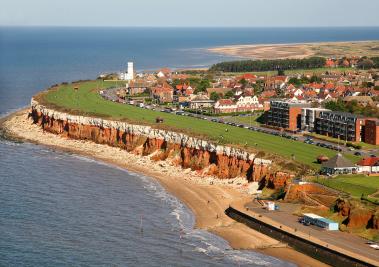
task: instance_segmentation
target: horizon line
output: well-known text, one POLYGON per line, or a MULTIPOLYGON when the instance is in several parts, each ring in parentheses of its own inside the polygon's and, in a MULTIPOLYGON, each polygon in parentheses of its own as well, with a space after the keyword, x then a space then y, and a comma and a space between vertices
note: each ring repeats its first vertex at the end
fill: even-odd
POLYGON ((255 29, 263 28, 261 29, 278 28, 336 28, 379 28, 379 25, 362 25, 330 26, 325 25, 315 26, 145 26, 139 25, 133 26, 105 25, 107 26, 101 25, 35 25, 31 24, 25 25, 1 25, 0 23, 0 27, 19 27, 19 28, 23 27, 28 28, 26 27, 53 28, 169 28, 173 28, 171 29, 178 28, 202 28, 215 29, 219 28, 228 29, 243 29, 243 28, 247 29, 251 28, 252 29, 257 28, 255 29))

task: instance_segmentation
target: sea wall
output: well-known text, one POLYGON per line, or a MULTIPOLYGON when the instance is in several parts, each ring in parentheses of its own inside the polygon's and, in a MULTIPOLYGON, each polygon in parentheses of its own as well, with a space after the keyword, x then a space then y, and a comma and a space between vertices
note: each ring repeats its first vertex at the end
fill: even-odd
POLYGON ((296 250, 320 261, 332 266, 375 266, 370 263, 360 260, 327 247, 315 243, 293 234, 266 223, 256 218, 242 212, 230 206, 225 212, 228 216, 237 221, 246 225, 251 228, 280 241, 287 244, 296 250))
POLYGON ((250 181, 259 181, 265 177, 270 177, 271 180, 277 178, 283 183, 290 178, 290 174, 280 173, 271 173, 270 170, 271 161, 266 159, 258 158, 254 155, 240 149, 227 146, 213 144, 212 142, 193 137, 180 133, 158 129, 148 126, 130 124, 125 122, 82 116, 73 115, 48 108, 38 103, 36 100, 32 99, 30 116, 35 124, 39 125, 46 131, 75 139, 90 140, 100 144, 106 144, 112 146, 119 147, 133 153, 146 156, 150 155, 152 159, 159 160, 170 160, 179 166, 199 171, 206 175, 212 175, 224 179, 239 177, 244 177, 250 181))

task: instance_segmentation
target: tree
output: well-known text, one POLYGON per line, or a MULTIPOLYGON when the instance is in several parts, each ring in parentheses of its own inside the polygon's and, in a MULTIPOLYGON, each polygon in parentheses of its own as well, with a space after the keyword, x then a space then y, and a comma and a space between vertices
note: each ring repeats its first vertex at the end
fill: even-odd
POLYGON ((374 67, 374 63, 373 60, 366 58, 362 58, 358 63, 358 65, 357 63, 358 68, 363 69, 370 69, 374 67))
POLYGON ((309 57, 311 58, 297 59, 286 59, 264 60, 245 60, 224 62, 218 63, 213 65, 210 69, 210 71, 238 72, 264 71, 272 71, 277 70, 279 75, 284 75, 284 70, 295 69, 305 69, 320 68, 325 65, 326 59, 322 57, 309 57))
POLYGON ((228 91, 225 95, 224 94, 225 98, 232 98, 234 95, 233 91, 228 91))
POLYGON ((204 79, 200 81, 195 90, 195 93, 204 92, 206 91, 206 89, 211 87, 210 85, 210 81, 206 79, 204 79))
POLYGON ((240 82, 243 88, 245 88, 248 83, 248 81, 244 78, 243 78, 238 82, 240 82))
POLYGON ((310 82, 312 83, 316 83, 314 82, 319 83, 322 81, 321 77, 320 77, 316 75, 312 75, 311 79, 310 77, 310 82))
POLYGON ((216 101, 220 99, 220 95, 216 92, 212 92, 210 95, 210 99, 216 101))
POLYGON ((285 73, 283 69, 279 69, 277 70, 278 76, 285 76, 285 73))

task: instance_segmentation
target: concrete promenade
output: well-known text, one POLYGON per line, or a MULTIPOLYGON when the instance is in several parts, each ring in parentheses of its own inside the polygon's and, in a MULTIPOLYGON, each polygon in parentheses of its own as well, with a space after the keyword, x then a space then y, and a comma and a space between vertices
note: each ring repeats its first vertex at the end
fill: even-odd
POLYGON ((321 228, 314 226, 304 226, 297 221, 298 217, 292 214, 290 207, 279 203, 281 209, 283 205, 284 210, 280 211, 268 211, 254 201, 247 204, 238 202, 232 204, 230 207, 243 214, 243 218, 237 214, 236 217, 243 220, 251 218, 251 222, 247 221, 247 225, 258 230, 262 229, 262 232, 266 231, 266 234, 272 237, 279 237, 280 241, 284 242, 289 241, 288 245, 312 257, 317 256, 319 260, 329 264, 335 260, 340 260, 347 263, 354 264, 351 266, 379 266, 379 251, 372 249, 366 244, 364 239, 351 234, 338 231, 327 231, 321 228), (349 258, 358 260, 355 265, 349 258), (255 222, 261 222, 262 226, 255 225, 255 222), (309 244, 309 248, 305 248, 307 244, 309 244), (268 225, 270 229, 263 226, 268 225), (347 255, 346 259, 342 256, 347 255), (316 253, 312 252, 316 249, 316 253), (291 239, 293 242, 291 245, 291 239))

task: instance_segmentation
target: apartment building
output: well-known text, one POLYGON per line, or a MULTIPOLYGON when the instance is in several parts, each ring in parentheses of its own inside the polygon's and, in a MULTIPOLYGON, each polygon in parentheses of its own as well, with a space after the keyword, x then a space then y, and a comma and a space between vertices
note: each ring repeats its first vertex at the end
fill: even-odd
POLYGON ((367 119, 365 123, 365 142, 371 144, 375 145, 379 145, 379 119, 373 118, 375 119, 367 119))
POLYGON ((275 100, 270 100, 270 108, 266 115, 266 124, 272 126, 286 129, 291 131, 295 131, 301 128, 301 112, 302 108, 309 108, 311 104, 304 101, 275 100))
POLYGON ((365 119, 361 116, 345 112, 331 111, 321 111, 318 118, 316 118, 316 125, 315 130, 317 134, 325 135, 343 140, 355 142, 364 141, 364 129, 365 119))
POLYGON ((311 132, 315 131, 316 121, 317 118, 319 118, 320 112, 325 111, 329 111, 331 110, 320 108, 302 108, 301 113, 301 130, 311 132))

